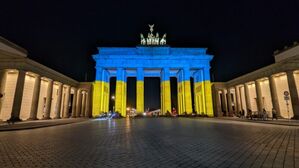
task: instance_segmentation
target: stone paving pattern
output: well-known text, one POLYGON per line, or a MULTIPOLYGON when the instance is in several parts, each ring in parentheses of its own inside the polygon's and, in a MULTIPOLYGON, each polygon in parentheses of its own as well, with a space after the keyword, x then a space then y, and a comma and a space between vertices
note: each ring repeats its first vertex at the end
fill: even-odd
POLYGON ((271 125, 214 119, 196 119, 180 118, 176 119, 166 118, 150 118, 144 119, 93 120, 72 124, 27 130, 4 132, 0 132, 0 167, 84 167, 172 167, 246 167, 299 167, 299 127, 271 125))

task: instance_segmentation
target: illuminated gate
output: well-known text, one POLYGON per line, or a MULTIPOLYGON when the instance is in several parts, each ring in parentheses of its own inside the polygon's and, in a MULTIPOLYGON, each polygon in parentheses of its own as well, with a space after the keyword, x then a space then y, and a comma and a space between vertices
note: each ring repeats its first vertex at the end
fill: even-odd
POLYGON ((134 48, 116 47, 98 47, 98 54, 93 55, 93 58, 96 62, 96 78, 94 83, 93 100, 93 116, 97 117, 100 113, 109 111, 109 83, 111 77, 116 77, 115 111, 120 112, 122 116, 126 116, 126 86, 127 77, 137 77, 136 90, 136 110, 139 114, 144 112, 144 77, 161 77, 161 111, 162 115, 171 110, 171 94, 170 77, 177 77, 178 81, 178 114, 181 115, 185 113, 190 114, 194 111, 200 114, 204 114, 212 117, 213 113, 210 76, 210 62, 214 56, 206 54, 206 48, 173 48, 166 45, 166 33, 160 39, 158 32, 155 36, 153 33, 153 25, 150 25, 150 32, 146 39, 141 33, 141 45, 134 48), (192 109, 191 85, 190 80, 192 76, 194 79, 194 109, 192 109))

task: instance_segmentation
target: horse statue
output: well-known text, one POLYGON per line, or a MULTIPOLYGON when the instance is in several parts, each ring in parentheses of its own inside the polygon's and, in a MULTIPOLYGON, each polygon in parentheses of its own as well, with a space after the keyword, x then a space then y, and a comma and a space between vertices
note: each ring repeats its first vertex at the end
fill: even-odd
POLYGON ((146 45, 146 41, 142 33, 140 35, 141 41, 141 45, 146 45))
POLYGON ((152 36, 149 32, 148 35, 148 36, 146 40, 147 45, 151 45, 152 43, 152 36))
POLYGON ((159 38, 159 33, 156 33, 156 37, 154 37, 154 45, 159 45, 160 37, 159 38))
POLYGON ((160 41, 160 45, 166 45, 166 34, 164 34, 160 41))

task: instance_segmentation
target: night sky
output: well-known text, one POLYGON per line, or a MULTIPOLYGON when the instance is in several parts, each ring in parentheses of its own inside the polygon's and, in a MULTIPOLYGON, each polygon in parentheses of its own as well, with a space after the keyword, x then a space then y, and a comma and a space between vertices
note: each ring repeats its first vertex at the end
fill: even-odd
POLYGON ((286 45, 290 45, 295 41, 299 41, 299 0, 271 1, 252 0, 244 2, 236 1, 195 0, 191 1, 158 0, 146 1, 137 0, 125 1, 116 0, 106 1, 60 1, 48 3, 44 1, 10 1, 1 1, 0 8, 0 35, 28 50, 30 58, 73 78, 79 81, 94 81, 94 63, 90 55, 97 53, 96 47, 116 46, 133 47, 139 44, 139 33, 148 33, 148 24, 155 24, 155 30, 161 34, 167 33, 167 43, 172 47, 201 47, 208 48, 208 53, 216 56, 212 62, 212 81, 226 81, 274 62, 273 51, 277 49, 282 49, 286 45))

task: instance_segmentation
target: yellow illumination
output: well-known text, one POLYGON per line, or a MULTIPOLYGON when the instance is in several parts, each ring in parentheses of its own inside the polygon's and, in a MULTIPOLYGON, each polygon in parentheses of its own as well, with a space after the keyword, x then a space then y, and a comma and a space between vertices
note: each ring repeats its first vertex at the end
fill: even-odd
POLYGON ((116 84, 116 88, 115 105, 115 111, 119 112, 122 115, 120 116, 126 117, 126 82, 122 81, 117 81, 116 84))
POLYGON ((192 107, 192 101, 191 92, 191 88, 190 81, 185 81, 183 82, 185 86, 185 92, 184 90, 185 94, 185 111, 188 113, 186 114, 191 114, 193 112, 192 107))
POLYGON ((109 107, 109 83, 107 82, 99 81, 95 81, 93 85, 93 105, 92 116, 95 117, 99 115, 103 112, 107 112, 109 107))
POLYGON ((164 114, 168 111, 171 112, 171 94, 170 81, 168 80, 164 81, 162 81, 161 84, 161 113, 164 114))
POLYGON ((191 92, 191 88, 190 81, 181 81, 183 82, 178 82, 178 97, 179 103, 178 101, 179 109, 179 115, 181 115, 185 113, 186 112, 187 114, 191 114, 193 110, 192 109, 192 103, 191 92))
POLYGON ((212 97, 211 86, 211 82, 209 81, 204 81, 205 91, 205 99, 206 109, 206 113, 209 117, 213 117, 214 116, 213 109, 212 97))
MULTIPOLYGON (((211 82, 209 81, 205 81, 203 82, 198 82, 194 83, 194 98, 195 110, 196 110, 198 114, 202 114, 212 117, 214 116, 213 109, 212 99, 211 86, 211 82)), ((223 92, 218 92, 221 93, 223 92)))
POLYGON ((142 81, 137 81, 136 88, 137 89, 136 92, 136 109, 137 113, 143 113, 144 111, 144 82, 142 81))

